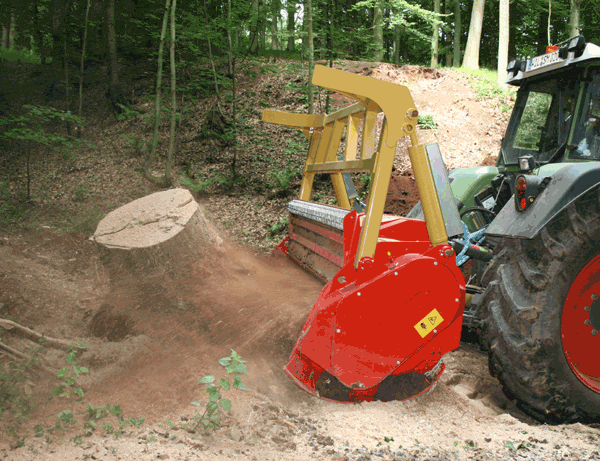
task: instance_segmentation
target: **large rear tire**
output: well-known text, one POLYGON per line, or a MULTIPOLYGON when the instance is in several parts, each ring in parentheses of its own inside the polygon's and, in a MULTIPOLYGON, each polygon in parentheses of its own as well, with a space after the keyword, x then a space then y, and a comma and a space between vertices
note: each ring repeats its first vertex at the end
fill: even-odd
POLYGON ((483 321, 483 342, 489 353, 490 372, 499 379, 508 397, 516 399, 523 410, 537 419, 551 423, 600 419, 600 303, 600 258, 600 208, 598 190, 594 190, 572 204, 549 223, 531 240, 507 238, 497 246, 498 254, 485 271, 483 278, 485 290, 481 304, 480 316, 483 321))

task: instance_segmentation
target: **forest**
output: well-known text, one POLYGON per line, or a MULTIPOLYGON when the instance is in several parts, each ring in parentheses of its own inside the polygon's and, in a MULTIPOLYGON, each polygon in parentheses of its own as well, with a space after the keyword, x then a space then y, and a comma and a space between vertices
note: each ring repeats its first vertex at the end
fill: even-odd
MULTIPOLYGON (((172 182, 171 173, 175 142, 170 142, 165 174, 160 178, 147 173, 154 161, 161 114, 169 116, 172 141, 190 101, 211 97, 217 97, 216 109, 207 113, 207 127, 235 148, 230 170, 235 178, 237 136, 243 135, 243 123, 238 123, 236 84, 237 72, 257 57, 269 62, 280 57, 306 63, 307 75, 298 85, 306 96, 307 111, 313 113, 313 89, 310 83, 315 60, 327 63, 342 59, 440 67, 497 69, 499 84, 504 82, 506 65, 512 59, 544 54, 547 45, 560 43, 582 33, 588 41, 600 42, 600 4, 590 0, 469 0, 306 0, 299 2, 276 0, 229 0, 225 2, 206 0, 188 2, 136 0, 89 0, 85 1, 43 0, 28 2, 1 0, 0 5, 1 42, 0 69, 15 61, 29 63, 29 73, 21 81, 30 85, 18 86, 8 81, 6 70, 0 77, 0 140, 9 152, 17 150, 26 157, 27 181, 26 197, 30 199, 30 150, 44 146, 66 150, 86 142, 82 134, 93 88, 100 90, 110 111, 118 120, 137 115, 130 107, 139 94, 139 86, 150 87, 155 100, 153 137, 143 146, 135 139, 131 142, 144 150, 143 174, 152 182, 165 186, 172 182), (62 120, 67 133, 60 134, 47 123, 62 120), (41 91, 42 100, 35 99, 36 91, 41 91)), ((11 178, 3 178, 3 189, 11 178)))

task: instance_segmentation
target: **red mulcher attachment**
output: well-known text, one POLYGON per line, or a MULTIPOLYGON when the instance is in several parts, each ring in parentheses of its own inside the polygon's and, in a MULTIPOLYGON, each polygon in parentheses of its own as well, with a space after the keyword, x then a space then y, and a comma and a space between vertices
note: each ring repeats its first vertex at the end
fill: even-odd
POLYGON ((290 218, 289 235, 277 248, 298 264, 326 283, 301 332, 284 371, 303 389, 322 398, 344 401, 406 399, 427 391, 434 385, 444 368, 442 356, 459 346, 465 297, 465 280, 456 265, 456 256, 447 238, 462 234, 462 228, 438 145, 418 145, 415 132, 418 113, 406 87, 324 67, 316 66, 312 83, 354 98, 358 103, 330 115, 303 115, 264 111, 263 120, 299 128, 308 136, 310 144, 300 198, 289 203, 290 218), (426 221, 417 220, 383 214, 397 142, 403 136, 408 136, 413 144, 408 150, 420 195, 426 221), (315 173, 330 173, 339 207, 309 202, 315 173), (371 183, 365 213, 360 205, 349 172, 366 171, 371 172, 371 183), (386 114, 380 131, 376 128, 378 112, 386 114), (345 132, 345 149, 339 149, 345 132))

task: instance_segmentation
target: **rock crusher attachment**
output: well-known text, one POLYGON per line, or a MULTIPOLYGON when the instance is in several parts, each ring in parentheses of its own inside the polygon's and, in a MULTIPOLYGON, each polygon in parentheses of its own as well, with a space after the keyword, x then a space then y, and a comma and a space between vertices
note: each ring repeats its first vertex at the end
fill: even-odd
POLYGON ((418 377, 424 384, 416 394, 429 390, 445 368, 441 356, 459 346, 465 297, 465 280, 456 265, 456 254, 447 239, 464 234, 460 219, 450 188, 446 170, 437 144, 419 145, 415 130, 418 114, 407 87, 316 65, 312 83, 354 99, 357 103, 331 114, 303 115, 264 110, 263 121, 299 128, 309 138, 309 150, 299 199, 289 203, 290 220, 288 237, 276 249, 326 283, 301 331, 285 370, 304 390, 319 397, 344 401, 388 400, 409 397, 385 394, 383 379, 407 374, 418 377), (398 140, 409 136, 412 145, 408 150, 424 211, 425 221, 383 214, 398 140), (331 174, 338 207, 310 202, 314 174, 331 174), (364 213, 359 205, 350 172, 367 172, 371 174, 370 188, 364 213), (380 111, 385 115, 379 137, 377 115, 380 111))

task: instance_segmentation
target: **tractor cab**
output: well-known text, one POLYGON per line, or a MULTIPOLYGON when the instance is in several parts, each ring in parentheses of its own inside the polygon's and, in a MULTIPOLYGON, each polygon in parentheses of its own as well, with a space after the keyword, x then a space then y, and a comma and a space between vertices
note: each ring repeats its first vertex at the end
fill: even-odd
MULTIPOLYGON (((521 157, 533 157, 533 168, 550 163, 562 162, 600 160, 600 126, 598 122, 600 113, 600 47, 590 43, 586 44, 581 36, 573 39, 563 47, 550 47, 550 53, 523 61, 513 60, 508 67, 509 75, 507 83, 519 86, 517 98, 502 146, 497 166, 517 166, 521 157)), ((529 162, 523 161, 520 166, 527 167, 529 162)))
MULTIPOLYGON (((550 177, 567 163, 600 161, 600 46, 585 42, 584 36, 577 36, 561 46, 548 47, 548 53, 524 60, 512 60, 508 66, 507 84, 519 87, 515 103, 501 147, 496 165, 492 167, 458 168, 449 173, 453 194, 461 209, 461 217, 471 232, 486 228, 510 200, 516 190, 516 177, 521 174, 535 174, 541 178, 550 177)), ((418 203, 406 217, 424 219, 421 207, 418 203)))

